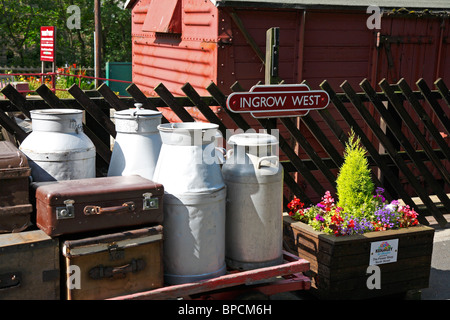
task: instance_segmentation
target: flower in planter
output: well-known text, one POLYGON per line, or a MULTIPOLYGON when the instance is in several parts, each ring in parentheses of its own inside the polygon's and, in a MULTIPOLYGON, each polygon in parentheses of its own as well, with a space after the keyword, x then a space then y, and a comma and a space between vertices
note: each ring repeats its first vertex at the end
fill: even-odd
POLYGON ((414 226, 418 224, 417 213, 408 206, 400 206, 398 199, 388 203, 383 195, 384 189, 380 187, 375 188, 375 195, 373 195, 374 186, 371 181, 370 172, 364 149, 360 145, 360 141, 352 131, 346 148, 345 159, 337 179, 337 191, 339 199, 337 204, 330 192, 326 191, 320 202, 307 208, 297 197, 288 204, 289 214, 296 220, 309 224, 313 229, 338 236, 357 234, 362 234, 366 232, 377 231, 414 226))

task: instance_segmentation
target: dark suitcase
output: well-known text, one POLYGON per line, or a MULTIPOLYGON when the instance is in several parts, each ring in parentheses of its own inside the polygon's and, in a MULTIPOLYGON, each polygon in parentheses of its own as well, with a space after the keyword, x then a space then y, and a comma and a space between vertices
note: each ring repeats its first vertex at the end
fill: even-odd
POLYGON ((64 258, 67 278, 66 283, 66 300, 92 300, 105 299, 155 289, 163 286, 163 274, 162 251, 163 233, 162 226, 157 226, 81 239, 65 241, 62 246, 62 253, 64 258))
POLYGON ((0 235, 0 300, 60 300, 60 262, 59 239, 53 239, 40 230, 35 230, 0 235))
POLYGON ((162 200, 164 190, 162 185, 137 175, 130 176, 119 176, 37 183, 34 185, 36 192, 36 225, 50 236, 55 236, 118 228, 126 228, 132 226, 140 226, 152 224, 162 224, 163 219, 162 200))
POLYGON ((29 201, 29 188, 31 171, 26 157, 15 145, 8 141, 0 141, 0 233, 13 232, 19 232, 24 230, 31 225, 30 220, 30 215, 32 211, 32 206, 29 201))

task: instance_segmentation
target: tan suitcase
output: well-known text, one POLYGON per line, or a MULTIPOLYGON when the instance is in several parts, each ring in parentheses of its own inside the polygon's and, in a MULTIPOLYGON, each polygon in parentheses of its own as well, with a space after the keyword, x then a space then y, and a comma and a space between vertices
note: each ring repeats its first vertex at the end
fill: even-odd
POLYGON ((0 141, 0 233, 15 232, 19 232, 24 230, 31 225, 30 219, 30 215, 33 209, 29 201, 29 191, 30 177, 31 173, 26 156, 14 145, 8 141, 0 141))
POLYGON ((59 241, 50 237, 40 230, 35 230, 31 231, 25 231, 18 233, 0 234, 0 300, 56 300, 60 299, 60 290, 59 241))
POLYGON ((76 240, 65 240, 62 247, 62 253, 65 259, 66 277, 66 299, 71 300, 94 300, 105 299, 145 291, 163 286, 162 239, 163 239, 162 226, 146 228, 76 240))

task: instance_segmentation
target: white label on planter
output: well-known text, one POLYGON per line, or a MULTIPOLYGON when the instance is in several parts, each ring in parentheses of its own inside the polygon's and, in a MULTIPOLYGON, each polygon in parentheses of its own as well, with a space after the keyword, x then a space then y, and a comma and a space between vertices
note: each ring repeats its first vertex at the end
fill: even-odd
POLYGON ((369 265, 376 265, 390 263, 397 261, 398 245, 398 239, 389 239, 391 240, 386 240, 374 242, 371 243, 370 258, 369 265))

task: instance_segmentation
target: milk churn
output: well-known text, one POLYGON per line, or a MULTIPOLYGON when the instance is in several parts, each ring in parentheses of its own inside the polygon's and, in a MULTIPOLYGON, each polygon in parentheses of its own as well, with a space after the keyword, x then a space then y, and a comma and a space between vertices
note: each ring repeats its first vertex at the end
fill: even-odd
POLYGON ((226 189, 216 154, 216 150, 214 142, 218 125, 206 123, 170 123, 158 125, 162 140, 162 145, 153 180, 164 185, 165 192, 164 199, 164 266, 165 270, 164 275, 166 284, 180 284, 212 278, 222 275, 226 272, 225 257, 225 211, 226 189))
POLYGON ((280 264, 282 260, 282 168, 279 163, 279 159, 277 155, 278 141, 275 136, 263 133, 243 133, 234 135, 229 138, 228 143, 231 147, 227 153, 227 159, 222 169, 223 177, 227 187, 226 224, 226 262, 228 266, 237 269, 246 270, 280 264))
POLYGON ((20 146, 20 150, 28 157, 33 180, 37 182, 44 181, 75 180, 73 179, 93 178, 96 176, 95 161, 96 152, 95 147, 92 142, 83 132, 82 121, 83 111, 75 109, 43 109, 30 111, 32 123, 32 131, 24 140, 20 146))
POLYGON ((152 180, 161 146, 161 139, 157 126, 161 123, 162 113, 157 111, 141 109, 142 104, 137 103, 134 109, 123 110, 115 112, 115 125, 117 133, 114 145, 108 172, 108 176, 119 176, 132 175, 136 174, 148 179, 152 180))

